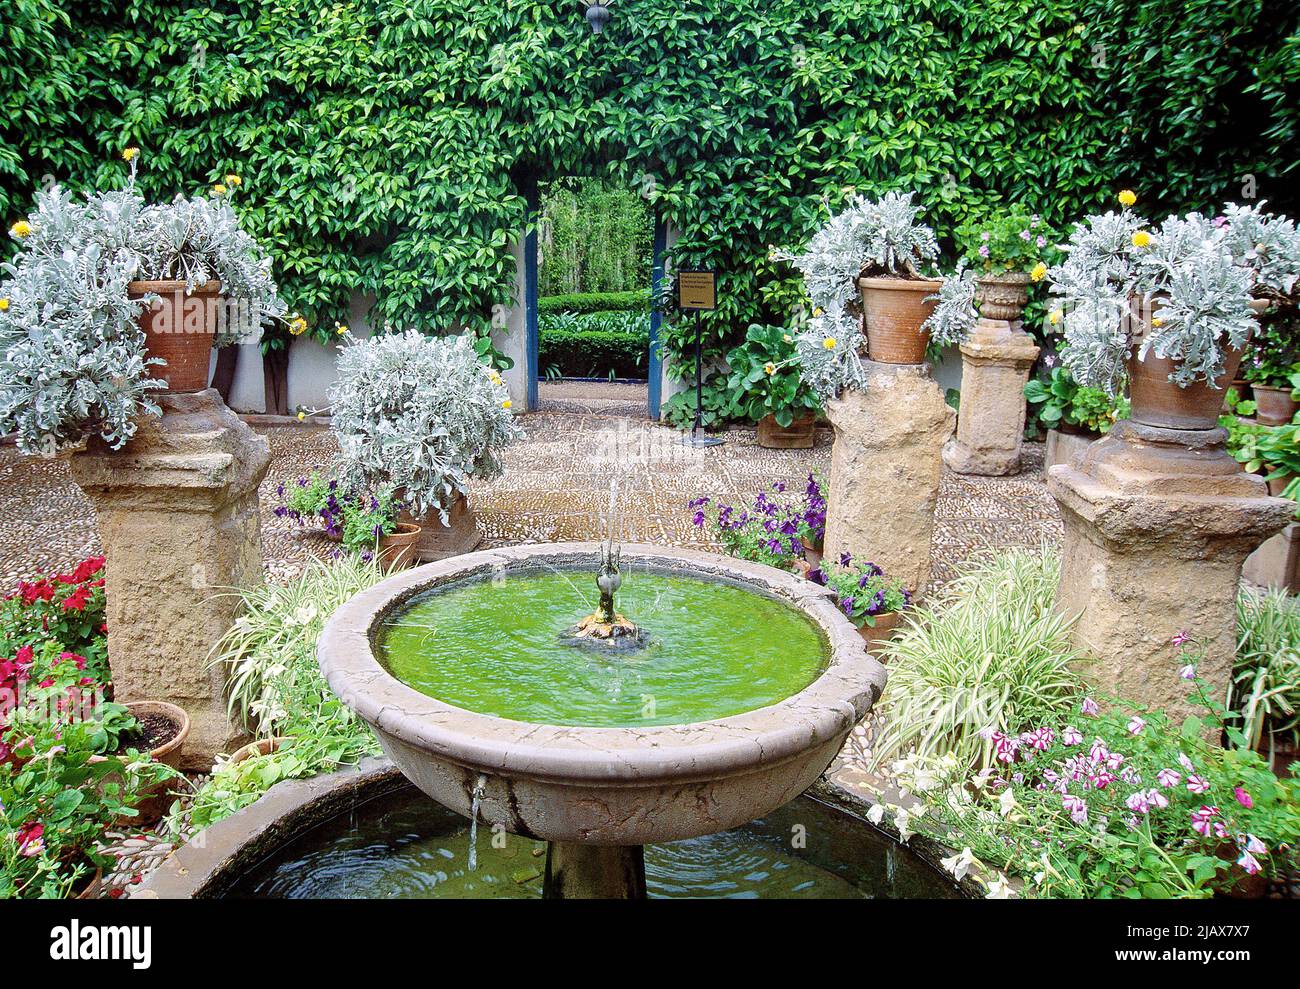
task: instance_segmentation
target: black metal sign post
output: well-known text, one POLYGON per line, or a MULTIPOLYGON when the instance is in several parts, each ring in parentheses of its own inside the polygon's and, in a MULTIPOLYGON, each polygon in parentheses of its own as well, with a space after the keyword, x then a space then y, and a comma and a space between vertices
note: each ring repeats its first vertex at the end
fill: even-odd
POLYGON ((691 432, 682 439, 684 444, 693 447, 710 447, 724 444, 722 437, 710 437, 704 434, 702 418, 702 325, 699 313, 716 309, 716 272, 712 270, 680 270, 678 274, 678 304, 680 310, 694 313, 696 333, 696 414, 691 432))

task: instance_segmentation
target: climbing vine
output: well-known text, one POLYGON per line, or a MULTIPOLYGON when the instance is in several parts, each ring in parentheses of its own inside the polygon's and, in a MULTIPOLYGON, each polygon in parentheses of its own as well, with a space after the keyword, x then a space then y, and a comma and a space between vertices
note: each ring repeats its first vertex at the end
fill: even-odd
MULTIPOLYGON (((751 322, 787 322, 802 293, 788 266, 768 260, 769 245, 798 243, 850 190, 916 189, 940 235, 1008 200, 1061 224, 1108 200, 1121 185, 1139 190, 1146 213, 1213 205, 1252 194, 1286 210, 1296 205, 1297 8, 1287 0, 689 0, 621 0, 604 35, 593 37, 573 0, 500 0, 483 5, 434 0, 232 0, 216 7, 179 0, 7 0, 0 16, 0 215, 7 223, 30 208, 34 188, 54 180, 78 188, 122 182, 119 149, 138 145, 148 158, 141 185, 159 198, 201 189, 230 171, 244 176, 238 200, 247 224, 274 254, 283 295, 325 341, 356 290, 372 297, 372 321, 433 332, 464 326, 483 332, 514 300, 511 244, 527 221, 528 184, 568 175, 600 175, 634 190, 680 231, 674 263, 720 269, 720 308, 705 320, 711 354, 723 354, 751 322)), ((664 330, 667 352, 680 353, 687 338, 670 319, 664 330)))

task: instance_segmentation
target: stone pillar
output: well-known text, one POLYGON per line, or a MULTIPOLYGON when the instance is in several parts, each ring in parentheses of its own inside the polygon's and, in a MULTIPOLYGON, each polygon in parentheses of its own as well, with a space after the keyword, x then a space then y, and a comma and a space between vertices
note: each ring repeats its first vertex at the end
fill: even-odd
POLYGON ((1030 368, 1040 351, 1030 336, 1006 321, 980 319, 975 330, 959 348, 964 358, 957 435, 943 449, 943 460, 956 473, 991 476, 1019 473, 1027 404, 1023 392, 1030 368))
POLYGON ((916 595, 924 594, 929 582, 932 532, 942 470, 942 448, 953 432, 955 416, 931 375, 928 365, 897 365, 862 360, 868 383, 860 390, 850 390, 826 406, 835 431, 827 508, 826 556, 833 560, 846 551, 857 560, 874 562, 916 595))
POLYGON ((1107 437, 1091 445, 1076 462, 1051 467, 1047 487, 1059 504, 1064 522, 1062 573, 1056 605, 1063 614, 1079 617, 1073 628, 1074 645, 1086 662, 1080 671, 1101 689, 1168 712, 1175 724, 1194 710, 1185 702, 1189 684, 1179 678, 1180 648, 1171 641, 1181 633, 1190 636, 1205 653, 1197 667, 1216 697, 1226 696, 1236 650, 1236 599, 1244 560, 1261 542, 1284 526, 1295 508, 1291 502, 1269 497, 1261 477, 1243 472, 1225 450, 1226 430, 1174 430, 1120 421, 1107 437))
POLYGON ((209 668, 209 650, 235 619, 240 601, 231 589, 255 585, 263 579, 257 489, 270 463, 269 445, 225 406, 215 390, 160 396, 163 418, 143 417, 137 435, 118 452, 95 439, 69 461, 73 477, 94 504, 106 557, 108 650, 117 701, 162 700, 178 704, 189 713, 193 726, 184 751, 184 768, 209 769, 215 754, 227 750, 240 734, 227 719, 223 670, 209 668))

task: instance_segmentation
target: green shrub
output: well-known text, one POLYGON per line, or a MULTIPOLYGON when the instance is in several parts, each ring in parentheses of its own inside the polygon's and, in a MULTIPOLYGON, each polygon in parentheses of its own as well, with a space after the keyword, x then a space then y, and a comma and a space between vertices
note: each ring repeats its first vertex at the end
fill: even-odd
POLYGON ((549 315, 539 318, 539 367, 549 376, 643 378, 648 374, 649 329, 647 317, 639 312, 594 312, 580 315, 567 313, 549 315))
POLYGON ((578 314, 613 312, 630 312, 649 313, 650 295, 648 289, 617 292, 561 294, 541 297, 538 301, 539 317, 563 313, 578 314))
POLYGON ((1070 621, 1055 612, 1054 601, 1061 567, 1054 553, 1011 550, 982 556, 967 564, 933 601, 911 613, 909 627, 887 647, 889 686, 882 699, 883 727, 874 747, 876 760, 883 763, 912 751, 927 759, 952 753, 963 766, 989 764, 992 743, 980 734, 989 729, 1014 734, 1028 726, 1051 720, 1067 711, 1081 684, 1069 667, 1074 656, 1069 640, 1070 621))

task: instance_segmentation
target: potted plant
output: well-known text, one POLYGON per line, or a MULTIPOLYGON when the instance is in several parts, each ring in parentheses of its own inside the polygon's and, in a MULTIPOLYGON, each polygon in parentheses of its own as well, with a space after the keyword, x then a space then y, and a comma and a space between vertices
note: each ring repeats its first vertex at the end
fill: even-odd
POLYGON ((806 449, 814 446, 816 417, 821 407, 816 395, 800 374, 795 354, 794 337, 781 326, 753 324, 747 330, 744 343, 728 352, 726 360, 729 368, 727 387, 732 397, 730 415, 757 422, 757 438, 761 447, 776 449, 806 449))
POLYGON ((338 377, 331 389, 331 427, 339 441, 338 480, 343 490, 385 490, 405 509, 402 519, 422 527, 414 552, 420 559, 437 559, 471 550, 482 540, 467 501, 470 478, 491 479, 501 473, 500 451, 522 433, 511 414, 511 402, 499 372, 483 363, 468 335, 428 339, 414 330, 359 340, 348 335, 339 353, 338 377))
POLYGON ((1223 403, 1223 389, 1233 380, 1247 342, 1256 330, 1255 312, 1271 297, 1291 294, 1300 275, 1300 241, 1293 222, 1249 207, 1227 206, 1223 216, 1213 220, 1195 213, 1182 217, 1170 216, 1156 229, 1129 208, 1136 198, 1128 191, 1121 193, 1122 212, 1090 217, 1076 226, 1065 248, 1066 260, 1049 272, 1059 304, 1051 315, 1052 324, 1063 324, 1067 346, 1061 357, 1078 382, 1116 395, 1128 379, 1132 420, 1154 427, 1203 430, 1213 428, 1223 403))
POLYGON ((1286 775, 1291 764, 1300 758, 1300 605, 1295 597, 1283 590, 1273 589, 1261 592, 1242 590, 1237 603, 1238 645, 1228 706, 1232 721, 1252 748, 1266 758, 1276 773, 1286 775))
POLYGON ((1041 279, 1046 273, 1046 266, 1039 260, 1049 245, 1050 233, 1040 216, 1015 208, 995 214, 980 223, 970 219, 956 229, 958 242, 966 245, 964 261, 979 273, 976 299, 979 312, 985 319, 1006 321, 1018 326, 1022 321, 1031 281, 1041 279))
POLYGON ((1256 406, 1256 419, 1267 425, 1278 425, 1290 422, 1300 407, 1293 395, 1292 377, 1300 368, 1300 319, 1296 306, 1271 306, 1260 319, 1261 330, 1256 337, 1256 345, 1242 363, 1242 377, 1250 386, 1256 406))
POLYGON ((858 629, 873 655, 880 655, 895 633, 904 611, 910 604, 910 595, 897 580, 888 578, 880 567, 870 562, 855 565, 849 553, 840 555, 838 564, 822 562, 821 566, 809 573, 809 579, 826 587, 831 593, 833 600, 858 629))
POLYGON ((1045 459, 1047 466, 1068 461, 1081 449, 1109 432, 1115 422, 1129 415, 1128 397, 1121 395, 1113 398, 1102 390, 1079 385, 1064 366, 1055 363, 1049 358, 1046 362, 1050 368, 1047 378, 1033 378, 1025 384, 1024 396, 1037 421, 1047 431, 1047 450, 1045 459))
POLYGON ((105 832, 123 819, 133 819, 143 789, 173 776, 174 771, 133 750, 114 756, 121 732, 130 728, 134 720, 118 706, 104 705, 103 720, 49 717, 39 703, 13 710, 9 724, 0 734, 0 748, 8 758, 0 761, 0 830, 13 839, 0 842, 0 898, 93 897, 103 868, 113 863, 99 848, 105 832))
MULTIPOLYGON (((800 358, 813 367, 809 382, 818 388, 817 380, 831 366, 827 354, 843 364, 848 356, 844 341, 851 342, 853 358, 864 341, 867 358, 877 362, 908 364, 923 363, 935 326, 928 322, 943 281, 923 274, 923 269, 932 268, 940 250, 932 229, 917 221, 924 209, 912 203, 913 194, 889 193, 876 202, 856 195, 844 211, 834 216, 816 232, 802 252, 773 251, 772 258, 791 261, 800 271, 815 308, 808 333, 801 335, 800 358), (850 329, 860 305, 865 338, 850 329)), ((851 369, 841 368, 847 387, 859 383, 851 369)), ((945 337, 935 343, 959 342, 945 337)))
POLYGON ((422 533, 421 525, 398 520, 399 508, 388 491, 381 489, 373 493, 343 489, 336 480, 326 480, 314 472, 309 478, 300 478, 292 485, 280 484, 277 489, 285 503, 274 510, 277 516, 290 518, 302 525, 318 521, 325 535, 366 559, 375 558, 387 569, 408 567, 415 559, 415 548, 422 533))
POLYGON ((116 449, 133 437, 139 413, 161 414, 153 395, 162 389, 189 390, 206 388, 210 346, 218 330, 223 340, 255 338, 263 322, 285 312, 270 275, 270 260, 242 228, 227 200, 227 185, 207 197, 178 197, 169 204, 147 204, 135 187, 136 154, 129 148, 130 177, 124 190, 90 193, 81 202, 57 185, 37 193, 34 213, 10 227, 10 236, 21 246, 0 286, 0 379, 7 384, 0 396, 0 432, 15 432, 23 453, 50 455, 78 444, 93 431, 116 449))

